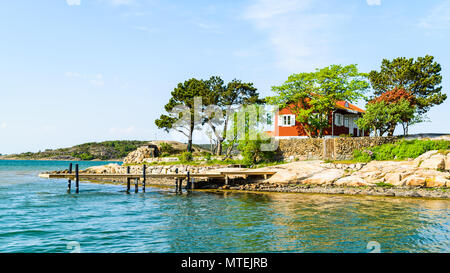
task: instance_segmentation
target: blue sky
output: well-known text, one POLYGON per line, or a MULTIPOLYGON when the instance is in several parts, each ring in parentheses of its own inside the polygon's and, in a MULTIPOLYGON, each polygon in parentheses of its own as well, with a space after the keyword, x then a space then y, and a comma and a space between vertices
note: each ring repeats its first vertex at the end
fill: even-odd
MULTIPOLYGON (((284 82, 290 74, 309 71, 332 64, 358 64, 362 72, 378 69, 383 58, 410 57, 433 55, 442 66, 444 92, 448 93, 450 61, 448 50, 450 39, 450 0, 412 1, 408 0, 266 0, 222 1, 96 0, 18 0, 0 1, 0 153, 14 153, 70 146, 84 142, 123 139, 160 139, 172 137, 156 129, 153 121, 160 115, 176 84, 192 77, 203 78, 218 75, 227 81, 237 78, 254 83, 263 96, 271 95, 270 87, 284 82)), ((450 99, 428 112, 431 121, 410 128, 410 133, 427 132, 450 133, 450 99)), ((196 135, 197 142, 208 143, 200 134, 196 135)))

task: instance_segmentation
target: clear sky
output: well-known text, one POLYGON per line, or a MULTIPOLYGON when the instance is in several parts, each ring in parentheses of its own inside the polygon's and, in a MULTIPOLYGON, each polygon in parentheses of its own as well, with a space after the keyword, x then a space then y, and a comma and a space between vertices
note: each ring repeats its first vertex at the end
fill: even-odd
MULTIPOLYGON (((70 146, 84 142, 123 139, 161 139, 169 137, 154 125, 176 84, 192 77, 203 78, 218 75, 228 82, 234 78, 254 83, 263 96, 271 95, 270 87, 284 82, 290 74, 309 71, 332 64, 358 64, 362 72, 378 69, 383 58, 410 57, 433 55, 442 66, 444 92, 448 93, 450 81, 450 32, 450 0, 245 0, 241 1, 179 0, 17 0, 0 2, 0 153, 14 153, 70 146)), ((430 121, 410 128, 411 133, 427 132, 450 133, 450 99, 429 112, 430 121)), ((208 143, 197 134, 197 142, 208 143)))

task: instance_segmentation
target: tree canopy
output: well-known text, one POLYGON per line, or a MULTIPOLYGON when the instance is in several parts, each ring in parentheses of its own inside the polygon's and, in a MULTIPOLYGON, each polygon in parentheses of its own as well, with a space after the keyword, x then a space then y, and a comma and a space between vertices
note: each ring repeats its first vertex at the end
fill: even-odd
POLYGON ((412 94, 416 98, 417 112, 420 115, 426 114, 432 106, 441 104, 446 100, 447 95, 443 93, 441 84, 442 80, 441 69, 441 65, 435 61, 433 56, 426 55, 425 57, 418 57, 417 59, 400 57, 392 60, 383 59, 381 66, 380 71, 370 71, 369 78, 374 91, 374 96, 379 96, 396 88, 404 89, 412 94))
POLYGON ((216 146, 215 150, 217 155, 222 154, 222 144, 226 137, 226 135, 229 124, 234 112, 238 107, 255 103, 260 103, 264 100, 260 100, 258 91, 253 85, 253 83, 246 83, 239 80, 235 79, 225 85, 223 80, 219 77, 215 76, 205 81, 209 91, 203 101, 205 106, 204 117, 203 123, 208 123, 215 137, 216 146))
MULTIPOLYGON (((406 136, 410 125, 426 120, 426 114, 432 106, 441 104, 446 100, 447 95, 443 93, 441 84, 442 80, 440 64, 434 61, 434 57, 427 55, 424 57, 418 57, 417 59, 400 57, 392 60, 392 61, 384 59, 381 65, 380 71, 371 71, 368 75, 374 91, 374 96, 369 103, 379 102, 384 101, 391 110, 389 111, 400 111, 393 115, 401 118, 391 120, 387 131, 388 135, 392 136, 398 123, 402 124, 406 136), (415 110, 411 115, 411 109, 405 108, 406 102, 399 103, 403 100, 408 101, 409 107, 415 110)), ((370 105, 367 105, 368 110, 370 105)))
POLYGON ((391 129, 393 124, 403 123, 410 122, 413 118, 416 110, 415 106, 410 103, 407 99, 403 98, 394 103, 389 103, 383 100, 376 101, 375 100, 367 104, 366 114, 365 112, 362 117, 355 121, 356 125, 361 129, 374 132, 375 136, 383 136, 387 131, 391 136, 393 132, 389 130, 391 129))
POLYGON ((330 116, 338 101, 345 101, 352 102, 360 98, 364 98, 364 93, 368 89, 369 84, 366 78, 366 74, 358 72, 357 65, 349 65, 345 66, 337 65, 331 65, 331 66, 319 69, 314 72, 294 74, 290 76, 286 82, 279 86, 273 86, 271 90, 278 95, 267 98, 267 102, 274 105, 278 105, 281 108, 289 108, 296 116, 296 120, 300 125, 309 137, 322 136, 325 128, 329 127, 330 116))
POLYGON ((168 132, 174 130, 183 134, 188 138, 188 151, 192 152, 192 138, 194 130, 201 124, 201 118, 198 116, 200 111, 195 107, 201 107, 201 102, 195 99, 208 96, 208 87, 204 81, 193 78, 179 84, 171 93, 172 96, 169 101, 164 107, 168 114, 161 115, 159 119, 155 120, 156 127, 163 129, 168 132))

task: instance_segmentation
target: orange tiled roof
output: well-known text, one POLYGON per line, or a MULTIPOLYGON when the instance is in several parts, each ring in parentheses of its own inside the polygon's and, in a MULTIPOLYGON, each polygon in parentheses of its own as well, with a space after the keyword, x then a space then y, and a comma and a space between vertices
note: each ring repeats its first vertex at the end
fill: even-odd
POLYGON ((345 107, 346 101, 339 101, 336 103, 336 107, 342 109, 347 110, 351 110, 356 111, 361 113, 365 113, 365 111, 358 107, 350 103, 348 103, 348 107, 345 107))

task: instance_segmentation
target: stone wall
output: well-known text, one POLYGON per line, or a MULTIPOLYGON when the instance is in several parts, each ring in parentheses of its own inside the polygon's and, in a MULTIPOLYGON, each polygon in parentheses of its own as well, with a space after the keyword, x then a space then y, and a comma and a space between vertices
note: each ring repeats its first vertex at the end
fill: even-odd
POLYGON ((288 161, 297 160, 306 160, 325 159, 342 160, 351 159, 353 155, 353 151, 357 149, 359 150, 388 143, 392 143, 397 141, 397 137, 346 137, 340 138, 331 138, 321 139, 317 138, 309 139, 283 139, 279 140, 278 156, 283 159, 288 161))
POLYGON ((333 159, 341 160, 351 158, 354 150, 361 150, 380 145, 390 143, 394 143, 399 139, 396 137, 359 137, 353 138, 349 137, 347 138, 337 138, 333 139, 334 141, 334 153, 333 159))
POLYGON ((283 139, 279 140, 278 155, 286 160, 298 159, 301 160, 318 159, 322 158, 323 152, 323 139, 311 138, 306 139, 283 139))

